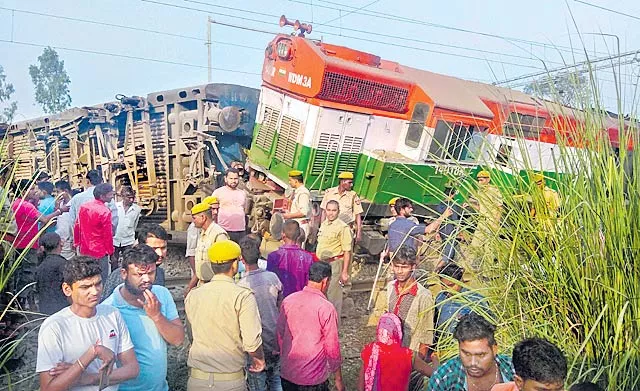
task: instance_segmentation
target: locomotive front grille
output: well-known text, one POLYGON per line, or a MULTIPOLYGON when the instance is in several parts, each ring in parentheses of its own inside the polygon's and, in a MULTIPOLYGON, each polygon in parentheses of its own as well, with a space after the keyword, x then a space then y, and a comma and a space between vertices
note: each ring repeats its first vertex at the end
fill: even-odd
POLYGON ((318 98, 351 105, 376 109, 399 113, 403 113, 407 111, 409 89, 400 87, 333 72, 325 72, 320 93, 318 94, 318 98))

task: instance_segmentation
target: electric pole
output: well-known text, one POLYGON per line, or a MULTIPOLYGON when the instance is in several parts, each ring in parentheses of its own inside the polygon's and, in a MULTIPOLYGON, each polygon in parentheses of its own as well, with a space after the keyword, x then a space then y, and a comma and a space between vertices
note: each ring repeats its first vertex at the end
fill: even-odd
POLYGON ((207 40, 205 44, 207 46, 208 58, 208 82, 211 83, 212 81, 212 51, 211 28, 211 24, 216 22, 209 16, 208 15, 207 22, 207 40))

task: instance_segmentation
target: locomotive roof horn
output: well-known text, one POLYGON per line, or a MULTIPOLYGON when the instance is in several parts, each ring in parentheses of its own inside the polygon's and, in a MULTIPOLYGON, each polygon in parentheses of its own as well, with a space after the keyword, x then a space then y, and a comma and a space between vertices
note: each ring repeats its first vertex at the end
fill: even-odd
POLYGON ((303 37, 307 34, 310 34, 312 31, 312 24, 302 23, 298 20, 296 20, 293 22, 287 19, 285 15, 281 15, 279 22, 279 27, 289 26, 293 26, 294 34, 298 31, 298 36, 303 37))

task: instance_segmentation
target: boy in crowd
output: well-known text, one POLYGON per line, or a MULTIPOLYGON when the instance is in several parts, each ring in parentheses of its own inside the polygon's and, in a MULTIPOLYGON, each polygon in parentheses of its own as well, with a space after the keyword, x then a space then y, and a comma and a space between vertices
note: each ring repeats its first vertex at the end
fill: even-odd
POLYGON ((139 368, 128 330, 119 311, 113 307, 99 304, 102 287, 101 270, 99 264, 90 257, 77 256, 68 261, 64 266, 62 291, 71 301, 71 305, 54 314, 45 320, 39 329, 36 369, 40 379, 40 390, 45 391, 57 390, 92 391, 101 386, 107 385, 106 391, 116 391, 119 383, 138 376, 139 368), (118 367, 114 368, 117 360, 118 367))
POLYGON ((563 391, 567 373, 567 362, 563 353, 554 345, 546 340, 538 338, 532 338, 521 341, 515 345, 512 356, 512 360, 515 371, 514 381, 508 383, 495 385, 490 391, 563 391))

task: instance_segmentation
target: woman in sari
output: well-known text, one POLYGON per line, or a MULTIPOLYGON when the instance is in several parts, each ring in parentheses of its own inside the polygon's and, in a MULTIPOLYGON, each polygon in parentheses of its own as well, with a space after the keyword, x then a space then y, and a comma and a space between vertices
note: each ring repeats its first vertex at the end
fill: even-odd
POLYGON ((408 391, 412 369, 426 376, 430 376, 434 371, 438 361, 434 360, 434 366, 429 365, 410 349, 402 346, 402 328, 400 319, 394 313, 385 313, 380 319, 377 328, 377 340, 365 346, 361 354, 363 365, 361 369, 358 384, 358 391, 408 391))

